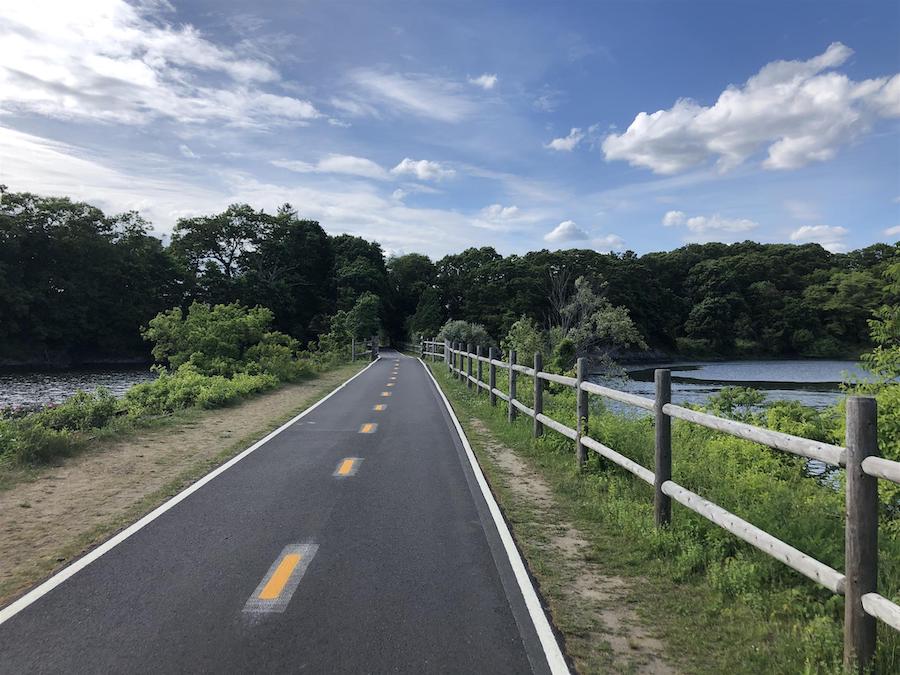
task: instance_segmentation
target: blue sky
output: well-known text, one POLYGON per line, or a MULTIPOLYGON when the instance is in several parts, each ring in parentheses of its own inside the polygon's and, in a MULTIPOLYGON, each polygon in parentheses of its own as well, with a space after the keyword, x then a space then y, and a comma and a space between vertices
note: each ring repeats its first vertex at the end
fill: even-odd
POLYGON ((72 195, 114 212, 138 208, 164 237, 179 217, 215 212, 238 200, 271 210, 286 201, 333 233, 349 232, 380 241, 388 252, 423 252, 435 257, 473 246, 492 245, 504 253, 574 247, 643 252, 671 249, 690 241, 818 242, 836 252, 900 238, 900 6, 895 2, 696 2, 691 0, 564 3, 488 2, 275 2, 86 0, 78 3, 0 0, 0 181, 15 190, 72 195))

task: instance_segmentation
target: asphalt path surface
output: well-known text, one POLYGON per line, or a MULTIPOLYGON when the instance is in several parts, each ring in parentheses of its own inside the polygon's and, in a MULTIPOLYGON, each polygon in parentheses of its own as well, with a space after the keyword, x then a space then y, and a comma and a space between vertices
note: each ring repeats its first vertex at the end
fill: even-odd
POLYGON ((527 673, 550 673, 550 665, 498 531, 451 419, 431 379, 417 360, 384 350, 381 358, 322 404, 0 625, 0 673, 154 672, 527 673))

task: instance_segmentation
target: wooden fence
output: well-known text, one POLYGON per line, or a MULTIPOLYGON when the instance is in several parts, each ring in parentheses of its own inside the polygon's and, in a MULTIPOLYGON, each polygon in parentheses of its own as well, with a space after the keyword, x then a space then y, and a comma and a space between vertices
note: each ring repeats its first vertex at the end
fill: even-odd
POLYGON ((362 345, 358 345, 355 338, 351 338, 351 361, 355 361, 357 357, 368 356, 373 361, 376 359, 379 353, 379 341, 377 336, 372 336, 368 341, 364 341, 362 345), (365 349, 358 351, 359 346, 363 346, 365 349))
POLYGON ((578 465, 583 465, 590 449, 654 487, 654 519, 659 528, 672 522, 672 499, 837 594, 845 596, 844 657, 845 667, 863 672, 872 662, 876 641, 876 617, 900 632, 900 607, 877 592, 878 539, 878 478, 900 483, 900 462, 878 458, 876 401, 870 397, 850 396, 846 408, 846 448, 766 429, 671 404, 671 371, 663 369, 655 370, 655 399, 647 398, 588 382, 585 359, 578 358, 575 378, 542 371, 542 354, 533 355, 533 368, 518 363, 516 351, 511 349, 507 361, 501 360, 499 351, 491 347, 485 356, 483 348, 422 339, 421 358, 443 359, 454 378, 465 380, 468 387, 486 391, 492 405, 504 400, 510 422, 520 413, 533 418, 533 436, 542 436, 546 427, 572 440, 578 465), (679 419, 786 452, 846 469, 845 573, 838 571, 680 485, 672 480, 671 418, 679 419), (655 416, 655 465, 652 471, 588 436, 588 396, 592 394, 647 410, 655 416), (543 414, 544 381, 576 389, 576 428, 572 428, 543 414), (533 378, 532 407, 517 398, 517 374, 533 378), (497 368, 507 371, 508 395, 496 387, 497 368))

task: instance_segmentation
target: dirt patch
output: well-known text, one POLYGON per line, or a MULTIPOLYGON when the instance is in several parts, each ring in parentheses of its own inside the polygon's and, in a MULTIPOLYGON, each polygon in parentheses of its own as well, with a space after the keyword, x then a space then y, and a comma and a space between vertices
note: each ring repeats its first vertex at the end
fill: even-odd
POLYGON ((191 419, 154 429, 137 431, 121 438, 99 441, 96 447, 41 472, 33 481, 20 483, 0 492, 0 605, 104 539, 158 505, 169 496, 252 443, 348 378, 358 368, 348 366, 332 371, 310 381, 289 385, 228 408, 201 412, 191 419))
POLYGON ((612 671, 660 675, 678 672, 664 660, 664 645, 651 635, 629 604, 629 596, 636 581, 603 574, 601 564, 591 559, 590 544, 578 529, 561 517, 550 485, 515 452, 498 441, 480 420, 472 418, 468 421, 478 434, 481 446, 499 472, 503 490, 512 495, 514 503, 513 525, 522 550, 537 552, 538 561, 528 559, 547 599, 556 622, 566 637, 568 650, 580 672, 612 671))

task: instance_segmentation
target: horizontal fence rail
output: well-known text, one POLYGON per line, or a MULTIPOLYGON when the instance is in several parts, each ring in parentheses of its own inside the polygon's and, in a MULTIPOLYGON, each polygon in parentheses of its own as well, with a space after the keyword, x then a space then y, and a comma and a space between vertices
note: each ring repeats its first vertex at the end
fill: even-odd
POLYGON ((847 447, 841 447, 719 417, 671 403, 670 370, 660 369, 655 371, 656 397, 651 399, 610 388, 585 380, 586 360, 579 357, 575 377, 544 372, 542 354, 534 354, 534 368, 519 363, 514 349, 504 361, 492 346, 485 357, 483 349, 457 343, 422 339, 422 356, 442 357, 451 375, 477 390, 486 389, 494 406, 498 398, 506 403, 510 422, 520 413, 533 419, 534 437, 540 436, 546 427, 574 441, 579 465, 584 463, 586 450, 591 450, 654 487, 654 513, 657 526, 669 525, 673 500, 845 599, 844 642, 844 666, 862 672, 871 665, 875 650, 876 618, 900 632, 900 606, 876 592, 878 509, 877 483, 878 479, 900 483, 900 462, 877 457, 877 414, 874 398, 850 397, 847 404, 847 447), (847 469, 845 543, 846 573, 841 573, 672 480, 671 419, 677 419, 798 456, 847 469), (588 435, 588 393, 655 413, 656 438, 655 467, 651 471, 588 435), (577 390, 576 428, 572 428, 543 413, 544 382, 550 382, 577 390), (533 408, 517 398, 517 376, 521 374, 533 378, 533 408), (508 394, 496 387, 496 369, 506 370, 508 394), (488 381, 484 382, 482 364, 487 365, 488 381), (472 362, 478 363, 477 375, 473 375, 472 362))

